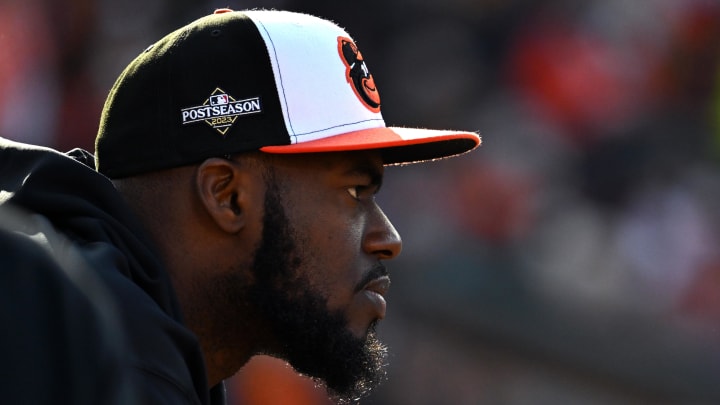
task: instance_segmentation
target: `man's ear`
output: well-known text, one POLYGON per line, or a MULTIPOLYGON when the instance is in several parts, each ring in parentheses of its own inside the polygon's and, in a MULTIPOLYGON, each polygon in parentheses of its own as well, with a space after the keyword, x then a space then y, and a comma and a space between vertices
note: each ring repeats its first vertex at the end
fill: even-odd
POLYGON ((237 164, 229 160, 220 158, 211 158, 204 161, 197 169, 195 178, 198 195, 205 209, 209 215, 220 228, 226 232, 235 234, 242 230, 246 223, 247 219, 245 212, 245 206, 247 198, 247 187, 248 175, 240 170, 237 164))

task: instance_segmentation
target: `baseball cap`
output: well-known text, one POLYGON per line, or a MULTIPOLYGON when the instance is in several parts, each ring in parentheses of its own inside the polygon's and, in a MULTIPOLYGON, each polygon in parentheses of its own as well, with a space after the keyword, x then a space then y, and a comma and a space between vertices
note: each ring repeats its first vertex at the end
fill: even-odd
POLYGON ((480 136, 474 132, 387 127, 380 111, 380 97, 373 76, 356 44, 346 31, 330 21, 306 14, 273 10, 236 11, 220 9, 169 34, 149 47, 128 65, 112 87, 102 113, 95 147, 97 170, 112 179, 158 170, 197 163, 211 157, 256 150, 274 154, 311 153, 379 149, 386 165, 409 163, 438 159, 470 151, 480 144, 480 136))

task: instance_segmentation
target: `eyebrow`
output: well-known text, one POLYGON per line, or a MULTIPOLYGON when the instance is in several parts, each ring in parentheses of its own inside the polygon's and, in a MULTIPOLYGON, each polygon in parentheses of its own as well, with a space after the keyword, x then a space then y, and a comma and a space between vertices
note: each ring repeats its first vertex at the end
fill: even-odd
POLYGON ((371 164, 367 163, 359 163, 354 165, 350 169, 346 171, 346 175, 353 176, 359 176, 368 177, 370 180, 370 185, 375 188, 375 193, 379 192, 382 186, 383 182, 383 170, 371 164))

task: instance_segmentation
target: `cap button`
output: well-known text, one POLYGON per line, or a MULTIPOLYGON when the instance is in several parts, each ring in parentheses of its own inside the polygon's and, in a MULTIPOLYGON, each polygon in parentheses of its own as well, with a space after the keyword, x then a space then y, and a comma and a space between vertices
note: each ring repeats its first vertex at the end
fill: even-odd
POLYGON ((229 8, 218 8, 220 9, 216 9, 213 14, 221 14, 229 12, 233 12, 233 10, 229 8))

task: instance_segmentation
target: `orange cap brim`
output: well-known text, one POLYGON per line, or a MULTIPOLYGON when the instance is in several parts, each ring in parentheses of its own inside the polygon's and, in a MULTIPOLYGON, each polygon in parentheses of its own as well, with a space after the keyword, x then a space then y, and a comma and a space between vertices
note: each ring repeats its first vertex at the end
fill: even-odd
POLYGON ((438 159, 453 156, 471 151, 481 144, 481 138, 477 133, 446 130, 439 130, 393 127, 380 127, 355 131, 310 141, 286 145, 266 146, 259 149, 264 152, 274 154, 288 154, 313 153, 370 150, 381 150, 383 155, 384 163, 388 165, 419 162, 438 159))

